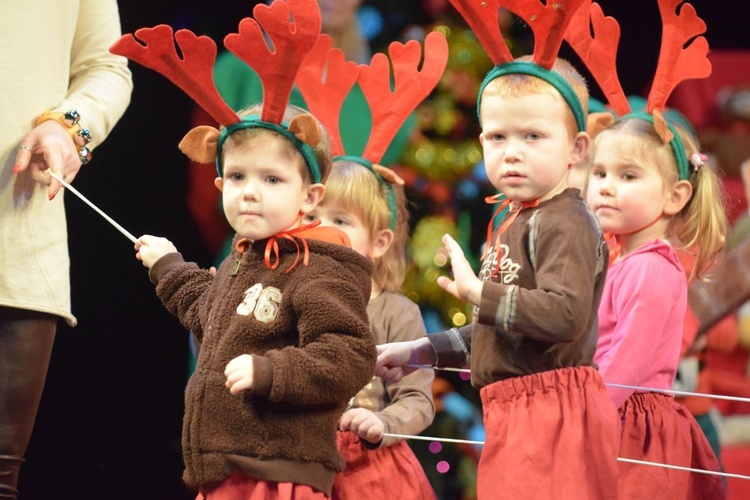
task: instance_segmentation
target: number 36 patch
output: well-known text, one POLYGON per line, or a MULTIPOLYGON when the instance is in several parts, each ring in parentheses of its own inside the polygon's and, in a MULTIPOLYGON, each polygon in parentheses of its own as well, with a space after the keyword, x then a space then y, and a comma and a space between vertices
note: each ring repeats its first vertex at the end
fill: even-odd
POLYGON ((278 288, 270 286, 265 288, 259 283, 254 285, 245 291, 244 300, 239 305, 235 311, 239 314, 245 316, 253 315, 259 322, 268 323, 274 321, 277 317, 282 297, 282 293, 278 288))

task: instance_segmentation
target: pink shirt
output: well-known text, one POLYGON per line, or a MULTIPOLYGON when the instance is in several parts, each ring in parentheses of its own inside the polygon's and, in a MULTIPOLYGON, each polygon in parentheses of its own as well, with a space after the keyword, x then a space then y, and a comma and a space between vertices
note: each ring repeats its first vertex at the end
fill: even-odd
MULTIPOLYGON (((685 314, 687 305, 687 286, 685 274, 674 249, 662 240, 653 240, 641 246, 637 250, 611 266, 608 273, 599 309, 599 337, 594 361, 598 366, 605 383, 612 383, 661 389, 671 389, 679 360, 685 314)), ((635 390, 615 388, 607 386, 607 391, 618 409, 635 390)))

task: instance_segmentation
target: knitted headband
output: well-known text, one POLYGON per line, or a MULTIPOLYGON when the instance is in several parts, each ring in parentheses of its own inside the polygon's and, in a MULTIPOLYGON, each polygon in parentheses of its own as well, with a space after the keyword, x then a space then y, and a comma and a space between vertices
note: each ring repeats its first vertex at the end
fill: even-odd
POLYGON ((661 46, 658 64, 647 103, 646 112, 631 113, 631 107, 620 84, 616 67, 616 55, 620 34, 620 27, 613 17, 605 17, 600 6, 591 0, 585 0, 584 5, 578 10, 565 35, 567 41, 584 62, 607 98, 611 107, 619 119, 635 118, 651 122, 664 143, 669 143, 676 159, 680 180, 688 180, 690 173, 689 162, 684 145, 674 126, 667 121, 663 115, 669 96, 678 84, 687 79, 708 77, 711 72, 711 64, 707 57, 708 45, 705 37, 701 36, 706 30, 705 22, 698 17, 692 5, 686 3, 676 10, 683 0, 657 0, 663 25, 661 46))
POLYGON ((585 113, 583 106, 569 82, 557 73, 551 70, 554 64, 562 42, 565 31, 574 14, 585 0, 556 0, 545 5, 533 0, 449 0, 467 22, 496 66, 486 76, 481 86, 477 102, 478 115, 483 91, 489 82, 500 76, 510 74, 525 74, 544 80, 558 90, 573 113, 579 131, 586 131, 585 113), (535 43, 532 62, 515 61, 499 29, 498 11, 501 6, 521 18, 532 28, 535 43))
POLYGON ((225 128, 221 132, 213 127, 201 126, 190 131, 180 143, 180 149, 193 160, 200 163, 216 163, 217 172, 222 175, 221 150, 227 136, 240 129, 263 128, 277 132, 294 144, 303 156, 314 182, 324 182, 328 172, 322 172, 313 149, 321 142, 323 133, 318 121, 310 114, 297 115, 288 124, 282 122, 298 69, 320 35, 321 18, 317 0, 275 0, 270 5, 258 4, 253 8, 253 18, 244 18, 239 25, 239 32, 227 35, 223 41, 226 48, 255 70, 260 77, 264 90, 264 98, 260 117, 239 117, 220 96, 213 81, 213 69, 217 53, 216 44, 207 36, 197 36, 189 30, 182 29, 174 33, 170 26, 164 25, 136 30, 135 35, 126 34, 110 48, 111 52, 131 59, 162 74, 178 86, 225 128), (175 40, 180 49, 181 56, 176 53, 175 40))
POLYGON ((396 199, 393 184, 403 185, 404 181, 393 171, 378 164, 399 129, 410 114, 433 90, 442 76, 448 59, 448 45, 444 35, 438 32, 432 32, 425 37, 423 62, 421 44, 413 40, 406 43, 392 42, 389 47, 390 63, 387 55, 380 53, 374 55, 369 65, 357 65, 352 62, 345 62, 342 51, 332 47, 331 38, 323 34, 304 62, 297 76, 296 82, 309 108, 320 120, 329 132, 331 138, 334 160, 348 160, 360 164, 374 173, 381 185, 386 188, 390 215, 390 229, 395 230, 397 215, 396 199), (372 114, 372 130, 364 151, 359 154, 344 151, 339 123, 339 118, 343 102, 355 83, 359 83, 372 114), (395 87, 391 91, 391 79, 395 87))

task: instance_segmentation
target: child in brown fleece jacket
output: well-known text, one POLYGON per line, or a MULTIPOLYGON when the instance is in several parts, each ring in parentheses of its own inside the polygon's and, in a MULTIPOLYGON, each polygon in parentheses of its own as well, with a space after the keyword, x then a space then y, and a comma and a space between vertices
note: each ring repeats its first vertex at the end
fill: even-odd
POLYGON ((201 345, 196 370, 187 387, 183 437, 186 483, 200 486, 201 498, 247 497, 251 492, 270 491, 272 496, 291 491, 307 499, 329 496, 335 475, 345 466, 336 446, 336 425, 349 400, 373 377, 375 358, 374 341, 368 325, 366 308, 370 295, 372 262, 348 248, 350 239, 338 229, 318 227, 316 223, 300 226, 300 218, 319 203, 331 165, 330 142, 315 118, 296 108, 288 108, 283 126, 292 129, 303 128, 316 154, 303 156, 298 145, 282 131, 252 125, 258 118, 253 109, 242 118, 244 126, 224 129, 218 141, 219 177, 215 182, 222 193, 224 212, 237 234, 233 250, 215 274, 186 262, 167 239, 143 235, 135 247, 165 307, 195 334, 201 345))

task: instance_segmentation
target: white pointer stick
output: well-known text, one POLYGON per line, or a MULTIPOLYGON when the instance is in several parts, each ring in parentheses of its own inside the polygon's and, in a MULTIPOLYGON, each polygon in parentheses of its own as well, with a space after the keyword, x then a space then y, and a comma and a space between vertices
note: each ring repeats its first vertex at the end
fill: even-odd
POLYGON ((92 208, 132 242, 137 245, 138 241, 134 236, 96 206, 77 190, 50 169, 49 171, 50 175, 92 208))

